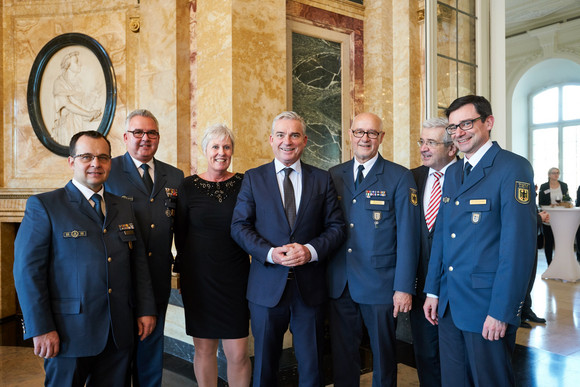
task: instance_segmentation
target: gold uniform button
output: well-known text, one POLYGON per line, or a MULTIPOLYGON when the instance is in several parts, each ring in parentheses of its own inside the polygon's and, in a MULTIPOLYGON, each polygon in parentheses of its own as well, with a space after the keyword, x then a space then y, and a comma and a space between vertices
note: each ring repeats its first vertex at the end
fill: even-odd
POLYGON ((107 233, 107 229, 105 229, 107 228, 103 229, 103 233, 106 234, 107 233))
POLYGON ((459 205, 459 201, 455 201, 455 205, 458 206, 459 205))
POLYGON ((451 236, 452 239, 456 238, 456 234, 454 233, 452 233, 451 236))
POLYGON ((152 256, 152 252, 150 252, 149 251, 148 256, 152 256))
POLYGON ((155 228, 155 224, 151 224, 150 228, 152 229, 155 228))
POLYGON ((150 198, 150 201, 151 203, 154 202, 154 198, 150 198))
POLYGON ((350 228, 354 228, 354 224, 352 223, 350 223, 350 228))
POLYGON ((453 266, 449 266, 448 270, 451 272, 454 270, 453 266))
POLYGON ((111 262, 112 260, 112 258, 110 257, 108 257, 108 262, 111 262))
POLYGON ((112 293, 112 289, 109 288, 108 291, 109 295, 110 294, 112 293))

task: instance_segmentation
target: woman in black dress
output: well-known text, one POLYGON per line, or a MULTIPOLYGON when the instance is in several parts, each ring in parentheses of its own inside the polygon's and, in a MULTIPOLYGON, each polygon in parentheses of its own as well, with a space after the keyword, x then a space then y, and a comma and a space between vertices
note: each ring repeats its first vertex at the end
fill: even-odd
MULTIPOLYGON (((549 169, 548 174, 549 180, 540 186, 539 193, 539 206, 547 206, 561 202, 563 197, 568 194, 568 189, 567 184, 559 180, 560 172, 558 168, 554 167, 549 169)), ((550 265, 552 258, 554 246, 554 238, 552 230, 549 224, 544 223, 542 227, 544 238, 544 248, 547 264, 550 265)))
POLYGON ((232 131, 224 125, 213 125, 206 130, 202 142, 202 149, 207 158, 208 168, 206 172, 186 178, 178 190, 179 196, 176 214, 176 240, 177 252, 176 265, 181 277, 181 291, 184 305, 187 335, 193 336, 195 350, 194 369, 199 386, 216 386, 218 376, 216 355, 220 338, 227 360, 227 373, 229 386, 249 386, 251 374, 251 367, 248 352, 249 316, 246 298, 246 291, 249 268, 249 256, 230 238, 230 225, 233 211, 241 185, 243 174, 228 172, 234 148, 234 139, 232 131))

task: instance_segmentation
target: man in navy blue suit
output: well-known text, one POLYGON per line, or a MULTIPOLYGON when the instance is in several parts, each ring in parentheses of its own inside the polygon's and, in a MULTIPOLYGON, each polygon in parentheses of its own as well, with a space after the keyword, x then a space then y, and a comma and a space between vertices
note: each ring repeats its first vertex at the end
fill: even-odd
POLYGON ((334 386, 358 386, 360 382, 360 366, 359 347, 361 340, 363 322, 368 331, 373 358, 373 386, 395 386, 397 379, 396 344, 396 318, 398 313, 410 311, 415 287, 415 275, 418 261, 419 227, 418 200, 416 186, 411 173, 408 169, 384 159, 377 151, 384 137, 381 118, 371 113, 362 113, 354 118, 350 132, 350 138, 354 155, 352 160, 334 167, 330 171, 339 196, 339 201, 348 225, 347 239, 328 264, 328 281, 330 297, 330 319, 334 386))
POLYGON ((498 144, 489 140, 494 121, 490 104, 484 97, 469 95, 455 100, 446 111, 450 126, 446 128, 459 150, 465 154, 464 160, 449 167, 446 174, 424 291, 428 294, 424 306, 425 317, 433 324, 439 324, 442 382, 444 386, 506 386, 515 384, 511 360, 522 307, 533 264, 536 244, 536 209, 532 166, 526 159, 500 148, 498 144))
POLYGON ((135 212, 137 223, 145 245, 157 309, 157 324, 155 329, 146 340, 136 340, 133 357, 132 378, 134 387, 161 386, 163 367, 163 350, 165 317, 171 288, 171 273, 173 261, 172 251, 174 214, 177 197, 177 188, 185 176, 182 171, 154 158, 159 145, 160 134, 158 120, 149 110, 139 109, 130 113, 126 119, 126 130, 123 137, 127 150, 126 154, 113 159, 111 173, 105 185, 105 189, 130 201, 135 212))
POLYGON ((269 141, 275 156, 274 161, 246 172, 233 214, 231 232, 235 241, 252 256, 247 294, 251 316, 251 324, 255 350, 253 380, 254 386, 276 386, 284 333, 290 324, 297 361, 300 386, 320 386, 324 384, 322 371, 323 305, 327 299, 325 279, 326 262, 344 238, 344 224, 335 189, 329 173, 301 162, 300 158, 307 142, 304 120, 295 112, 283 112, 274 118, 269 141))
POLYGON ((413 298, 413 305, 410 315, 414 352, 420 385, 424 387, 437 387, 441 385, 438 330, 437 326, 431 325, 425 318, 422 307, 425 301, 425 296, 423 292, 429 261, 433 235, 441 199, 441 190, 445 177, 445 173, 450 165, 456 162, 457 149, 450 136, 445 129, 448 125, 447 119, 438 117, 429 119, 423 123, 419 143, 422 165, 412 170, 418 191, 421 217, 421 227, 420 258, 417 273, 417 285, 416 294, 413 298))
POLYGON ((46 359, 44 365, 46 373, 45 385, 51 386, 124 386, 129 366, 136 316, 140 338, 145 339, 154 328, 156 311, 144 247, 141 243, 130 203, 105 191, 103 187, 111 169, 110 143, 97 131, 76 133, 71 140, 68 163, 73 172, 73 179, 63 188, 30 197, 27 202, 25 214, 15 241, 14 279, 23 314, 24 339, 33 337, 35 354, 46 359))

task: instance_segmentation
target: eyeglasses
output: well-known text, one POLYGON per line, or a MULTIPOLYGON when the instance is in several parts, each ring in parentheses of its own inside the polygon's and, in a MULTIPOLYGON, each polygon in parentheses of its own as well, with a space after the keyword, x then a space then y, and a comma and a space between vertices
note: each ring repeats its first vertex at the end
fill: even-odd
POLYGON ((463 130, 466 131, 472 129, 473 127, 474 122, 480 119, 483 121, 486 119, 482 116, 479 116, 479 117, 472 119, 462 121, 457 125, 450 125, 446 127, 446 130, 449 135, 453 135, 456 131, 458 127, 463 130))
POLYGON ((94 155, 90 153, 86 153, 82 154, 71 156, 76 159, 78 158, 80 162, 85 163, 89 163, 93 161, 95 157, 96 158, 101 162, 103 163, 107 163, 111 161, 111 156, 106 154, 94 155))
POLYGON ((364 137, 365 133, 367 135, 369 139, 377 139, 379 135, 381 133, 374 130, 365 131, 361 129, 355 129, 357 130, 352 130, 353 136, 357 138, 361 138, 364 137))
POLYGON ((159 137, 159 132, 155 130, 151 130, 145 131, 141 129, 136 129, 132 131, 127 130, 129 131, 126 132, 132 133, 135 138, 142 138, 145 134, 147 135, 149 139, 155 139, 159 137))
POLYGON ((451 143, 449 142, 439 142, 432 140, 426 140, 426 141, 421 139, 417 141, 417 145, 420 147, 426 145, 430 148, 432 148, 438 145, 445 144, 443 145, 447 145, 451 143))

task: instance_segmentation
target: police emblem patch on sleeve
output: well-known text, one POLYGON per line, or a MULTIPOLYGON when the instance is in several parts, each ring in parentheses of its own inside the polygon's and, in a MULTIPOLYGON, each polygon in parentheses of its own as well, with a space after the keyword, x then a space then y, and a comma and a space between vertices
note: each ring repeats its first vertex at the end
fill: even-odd
POLYGON ((410 201, 413 206, 417 206, 418 205, 418 201, 417 190, 412 188, 410 188, 409 191, 409 195, 410 201))
POLYGON ((529 204, 530 200, 530 188, 531 184, 526 182, 516 181, 515 184, 515 197, 517 201, 518 202, 522 204, 529 204))

